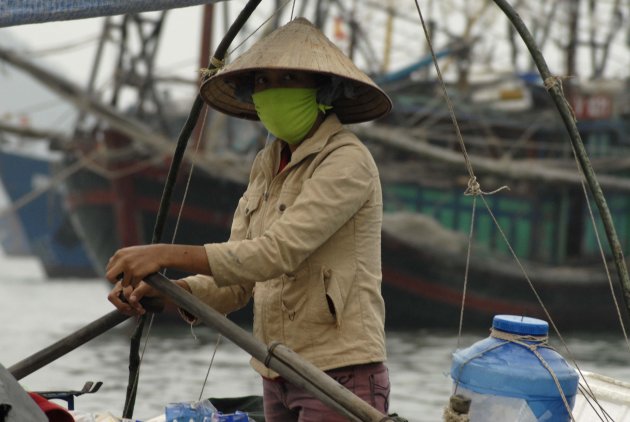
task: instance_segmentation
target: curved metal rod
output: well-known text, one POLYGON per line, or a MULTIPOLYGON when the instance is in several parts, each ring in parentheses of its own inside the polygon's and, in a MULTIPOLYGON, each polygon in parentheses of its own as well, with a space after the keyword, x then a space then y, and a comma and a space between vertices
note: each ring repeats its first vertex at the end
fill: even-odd
MULTIPOLYGON (((190 137, 199 119, 203 106, 203 101, 199 92, 194 101, 186 121, 180 133, 164 187, 153 231, 151 243, 157 243, 161 241, 171 202, 172 194, 190 137)), ((139 377, 140 356, 139 354, 140 340, 147 318, 146 314, 141 317, 131 339, 130 348, 129 378, 123 414, 123 418, 132 418, 139 377)), ((242 10, 225 35, 218 46, 211 61, 207 64, 210 69, 216 68, 216 63, 222 61, 231 43, 262 0, 250 0, 242 10)))
MULTIPOLYGON (((129 318, 116 310, 114 310, 79 329, 50 346, 35 353, 11 366, 9 370, 16 379, 21 379, 79 347, 96 337, 110 330, 129 318)), ((224 56, 227 49, 242 26, 262 0, 250 0, 234 22, 221 42, 215 53, 215 57, 224 56)), ((193 107, 177 143, 185 144, 198 119, 200 108, 193 107)), ((176 150, 169 174, 169 179, 175 180, 185 149, 185 145, 183 145, 180 158, 180 152, 176 150)), ((170 200, 170 192, 164 192, 165 199, 161 202, 159 215, 166 214, 170 200)))
POLYGON ((518 14, 506 0, 493 0, 505 14, 511 22, 525 43, 557 108, 566 127, 579 162, 600 213, 611 250, 612 250, 619 280, 623 294, 626 311, 630 314, 630 280, 624 256, 613 222, 612 217, 600 185, 596 177, 575 122, 574 115, 565 98, 559 78, 551 74, 546 62, 533 37, 518 14))
MULTIPOLYGON (((203 106, 203 100, 198 92, 188 117, 180 133, 165 185, 154 229, 152 243, 158 243, 161 239, 168 212, 170 205, 170 201, 181 163, 183 159, 190 136, 196 125, 203 106)), ((250 0, 242 10, 236 19, 230 27, 215 51, 214 56, 217 60, 223 60, 228 48, 245 23, 262 0, 250 0)), ((208 65, 209 70, 216 67, 212 60, 208 65)))

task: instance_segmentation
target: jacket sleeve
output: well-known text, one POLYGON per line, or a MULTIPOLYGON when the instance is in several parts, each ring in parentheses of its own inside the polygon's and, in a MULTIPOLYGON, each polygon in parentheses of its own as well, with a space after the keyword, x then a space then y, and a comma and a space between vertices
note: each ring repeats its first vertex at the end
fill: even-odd
POLYGON ((213 277, 199 274, 198 275, 190 276, 185 279, 190 287, 193 295, 212 308, 223 314, 228 314, 237 310, 245 306, 250 300, 252 293, 253 284, 236 285, 221 287, 217 285, 213 277))
MULTIPOLYGON (((251 297, 254 283, 244 283, 237 285, 223 287, 219 287, 212 276, 198 274, 184 278, 190 287, 193 295, 200 299, 206 304, 221 313, 226 314, 237 310, 245 306, 249 301, 251 297)), ((248 225, 245 217, 244 208, 247 202, 246 193, 240 199, 232 223, 230 237, 228 243, 237 240, 244 239, 246 235, 248 225)), ((189 315, 182 313, 182 316, 189 322, 196 322, 196 319, 191 319, 189 315)))
POLYGON ((313 252, 325 242, 366 203, 379 180, 376 167, 368 151, 364 147, 355 145, 346 145, 331 152, 321 161, 310 178, 305 181, 300 192, 291 206, 287 207, 282 216, 259 237, 231 242, 205 245, 208 261, 217 285, 225 286, 237 283, 268 280, 294 270, 313 252))

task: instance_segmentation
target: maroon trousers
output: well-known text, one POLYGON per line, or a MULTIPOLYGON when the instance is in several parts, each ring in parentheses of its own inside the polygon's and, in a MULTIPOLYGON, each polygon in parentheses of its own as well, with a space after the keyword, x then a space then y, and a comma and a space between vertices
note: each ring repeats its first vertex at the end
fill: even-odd
MULTIPOLYGON (((271 379, 263 378, 263 395, 265 419, 274 422, 314 422, 318 421, 327 422, 346 421, 348 418, 343 417, 303 389, 294 386, 281 378, 271 379)), ((388 410, 389 402, 390 385, 387 367, 382 363, 373 363, 346 367, 325 371, 331 377, 375 408, 386 415, 388 410)))

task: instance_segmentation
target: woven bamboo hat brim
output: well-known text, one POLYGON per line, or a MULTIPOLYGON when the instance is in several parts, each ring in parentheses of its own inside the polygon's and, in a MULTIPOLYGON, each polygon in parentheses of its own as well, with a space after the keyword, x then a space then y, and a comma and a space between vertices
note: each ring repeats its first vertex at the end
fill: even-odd
POLYGON ((247 51, 202 84, 200 91, 201 97, 212 107, 231 116, 253 120, 259 120, 253 104, 240 100, 235 94, 234 87, 244 78, 249 78, 253 84, 253 71, 265 69, 282 69, 312 72, 327 75, 334 75, 344 78, 352 84, 354 94, 352 98, 341 97, 332 103, 332 110, 342 123, 354 123, 372 120, 383 116, 391 110, 392 103, 388 96, 337 47, 318 29, 305 18, 298 18, 277 29, 256 43, 247 51))

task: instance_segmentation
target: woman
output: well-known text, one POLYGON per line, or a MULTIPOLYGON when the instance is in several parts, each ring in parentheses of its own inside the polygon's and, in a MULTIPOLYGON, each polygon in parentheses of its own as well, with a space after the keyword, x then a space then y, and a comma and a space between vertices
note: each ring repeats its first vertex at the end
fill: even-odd
MULTIPOLYGON (((386 95, 316 28, 305 19, 299 18, 272 33, 210 79, 201 88, 202 97, 211 106, 230 115, 261 121, 275 139, 258 154, 253 164, 247 188, 236 209, 229 242, 203 245, 149 245, 120 249, 109 261, 106 277, 115 285, 108 298, 118 309, 130 315, 143 314, 139 299, 157 293, 141 279, 164 268, 173 268, 197 274, 175 282, 223 314, 243 307, 253 296, 254 304, 254 335, 266 345, 278 340, 311 362, 383 413, 387 412, 390 386, 385 362, 384 305, 380 290, 381 277, 380 244, 382 201, 378 170, 367 148, 341 124, 371 120, 389 112, 392 103, 386 95), (118 298, 121 290, 128 303, 118 298)), ((343 419, 304 390, 290 385, 262 363, 252 359, 252 367, 262 375, 265 417, 273 421, 334 421, 343 419)))

